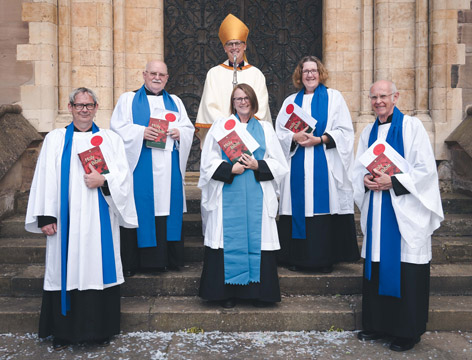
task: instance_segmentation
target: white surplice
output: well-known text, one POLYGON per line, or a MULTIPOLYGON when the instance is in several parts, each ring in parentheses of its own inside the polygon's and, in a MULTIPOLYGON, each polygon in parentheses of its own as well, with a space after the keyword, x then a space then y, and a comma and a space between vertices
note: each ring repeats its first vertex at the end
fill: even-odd
MULTIPOLYGON (((96 133, 88 132, 74 132, 72 144, 70 168, 69 203, 70 224, 69 243, 67 266, 67 290, 98 290, 124 283, 120 254, 120 239, 119 226, 137 227, 137 216, 135 208, 131 177, 122 140, 118 135, 109 130, 103 129, 96 133), (100 147, 110 172, 105 175, 111 195, 105 197, 109 207, 117 282, 110 284, 103 284, 102 260, 99 207, 97 189, 89 189, 84 182, 85 171, 77 154, 93 147, 91 139, 99 135, 103 140, 100 147)), ((44 290, 53 291, 61 290, 61 220, 60 215, 61 161, 65 137, 66 129, 57 129, 50 132, 45 138, 38 160, 31 188, 25 222, 25 230, 36 233, 42 233, 37 221, 39 216, 50 216, 57 218, 57 233, 47 237, 44 290)))
MULTIPOLYGON (((198 187, 202 189, 202 213, 205 219, 204 240, 204 245, 215 249, 224 248, 223 237, 223 182, 212 179, 214 173, 224 160, 222 159, 221 148, 215 139, 212 134, 214 128, 224 123, 224 119, 217 121, 210 129, 202 151, 200 173, 200 177, 198 187)), ((261 237, 262 241, 261 248, 262 251, 280 249, 276 224, 275 219, 277 214, 278 202, 277 198, 278 194, 279 185, 283 178, 288 173, 288 168, 279 143, 274 130, 269 122, 260 121, 261 126, 263 127, 266 145, 266 151, 263 159, 267 164, 274 178, 273 180, 260 182, 263 193, 263 207, 261 237)))
MULTIPOLYGON (((431 235, 439 226, 444 217, 441 203, 435 158, 427 133, 419 119, 405 115, 403 121, 404 157, 410 165, 410 172, 396 175, 397 180, 411 193, 403 195, 396 196, 393 189, 389 189, 393 206, 401 235, 401 261, 416 264, 427 264, 431 259, 431 235)), ((361 211, 361 227, 364 234, 364 241, 361 256, 365 258, 367 216, 369 205, 370 191, 366 192, 363 180, 368 171, 357 159, 367 150, 369 137, 373 124, 369 124, 363 131, 360 137, 356 159, 353 169, 353 181, 356 203, 361 211)), ((372 235, 372 261, 380 262, 380 231, 381 209, 381 192, 374 192, 373 202, 372 235)), ((387 137, 390 124, 379 125, 378 137, 383 139, 387 137)))
MULTIPOLYGON (((328 89, 328 117, 325 132, 333 138, 336 144, 335 148, 327 149, 324 145, 328 169, 329 199, 330 214, 353 214, 354 210, 353 191, 350 175, 350 171, 353 159, 354 132, 350 113, 344 99, 339 91, 332 89, 328 89)), ((298 144, 294 151, 290 151, 294 133, 284 127, 282 113, 288 104, 293 103, 297 94, 293 94, 286 98, 278 115, 275 128, 290 169, 292 157, 298 148, 298 144)), ((314 159, 313 147, 306 147, 304 163, 305 173, 305 217, 314 217, 313 191, 314 187, 313 183, 314 159)), ((279 211, 280 215, 292 215, 291 200, 290 175, 287 175, 281 185, 280 207, 279 211)), ((304 95, 302 109, 311 115, 311 102, 314 94, 304 95)))
MULTIPOLYGON (((140 156, 142 148, 144 131, 145 127, 133 123, 132 104, 135 94, 134 92, 127 92, 121 95, 113 112, 110 125, 111 129, 116 132, 123 138, 131 171, 134 171, 140 156)), ((169 216, 170 208, 171 183, 172 165, 172 152, 160 149, 152 149, 153 183, 155 216, 169 216)), ((180 135, 180 141, 175 142, 179 151, 179 164, 182 177, 183 188, 187 162, 192 144, 194 132, 194 127, 189 118, 181 99, 174 95, 170 95, 177 106, 180 115, 170 127, 179 129, 180 135)), ((163 96, 148 96, 151 118, 155 112, 165 109, 163 96)), ((186 213, 186 208, 185 191, 183 193, 183 209, 186 213)), ((168 136, 166 141, 174 141, 168 136)))

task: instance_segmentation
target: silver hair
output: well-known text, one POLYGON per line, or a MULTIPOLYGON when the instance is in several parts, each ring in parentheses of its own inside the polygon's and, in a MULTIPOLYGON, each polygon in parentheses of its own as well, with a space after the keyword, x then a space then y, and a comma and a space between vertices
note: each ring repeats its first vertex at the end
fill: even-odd
POLYGON ((75 89, 70 93, 69 97, 69 101, 72 106, 75 102, 75 98, 77 94, 82 93, 88 93, 92 98, 94 102, 94 104, 97 104, 98 103, 98 99, 96 95, 91 89, 83 87, 80 87, 75 89))
MULTIPOLYGON (((393 102, 394 98, 395 95, 398 91, 396 86, 394 82, 390 81, 389 80, 390 84, 390 90, 392 94, 391 97, 392 95, 392 100, 393 102)), ((376 82, 375 82, 371 84, 369 88, 369 93, 373 86, 376 82)))

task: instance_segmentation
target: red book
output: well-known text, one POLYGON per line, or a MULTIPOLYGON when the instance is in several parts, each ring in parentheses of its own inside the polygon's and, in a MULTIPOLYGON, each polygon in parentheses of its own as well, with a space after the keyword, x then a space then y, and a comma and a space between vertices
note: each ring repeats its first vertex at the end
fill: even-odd
POLYGON ((233 164, 239 160, 243 153, 250 155, 252 155, 237 133, 233 130, 227 135, 221 139, 218 143, 224 152, 228 157, 233 164))
POLYGON ((296 115, 294 111, 290 116, 285 125, 286 128, 295 133, 302 131, 308 126, 308 132, 312 132, 313 130, 308 124, 297 115, 296 115))
POLYGON ((99 146, 95 146, 83 152, 78 154, 86 174, 90 174, 91 171, 88 165, 90 164, 101 174, 105 174, 109 173, 109 170, 103 155, 99 146))
POLYGON ((163 119, 153 118, 151 117, 149 121, 149 126, 153 127, 153 128, 157 129, 158 133, 159 133, 155 141, 146 140, 146 146, 152 148, 156 148, 163 149, 166 147, 167 133, 169 126, 169 121, 163 119))
POLYGON ((386 156, 384 152, 383 152, 377 156, 367 167, 367 169, 374 177, 379 176, 375 174, 373 170, 375 169, 380 172, 392 176, 396 174, 401 173, 401 170, 386 156))

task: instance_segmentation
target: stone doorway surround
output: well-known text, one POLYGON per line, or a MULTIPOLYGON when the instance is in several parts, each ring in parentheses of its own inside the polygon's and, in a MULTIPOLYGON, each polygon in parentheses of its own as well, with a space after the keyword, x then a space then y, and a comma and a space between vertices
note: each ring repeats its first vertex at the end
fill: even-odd
MULTIPOLYGON (((323 2, 323 59, 331 75, 327 85, 342 91, 350 109, 357 134, 374 119, 367 96, 370 85, 375 80, 385 78, 395 81, 401 94, 399 108, 408 114, 420 117, 430 135, 438 160, 448 159, 448 151, 443 140, 462 122, 462 89, 451 87, 451 68, 465 63, 465 44, 457 44, 458 11, 470 8, 470 0, 347 0, 343 1, 327 0, 323 2)), ((87 86, 97 91, 100 101, 100 108, 97 119, 99 126, 107 127, 114 105, 122 92, 135 89, 142 83, 142 71, 147 61, 154 58, 164 59, 163 0, 22 0, 22 20, 29 23, 29 43, 17 45, 17 60, 31 62, 34 70, 33 80, 21 86, 21 102, 24 115, 39 132, 46 132, 71 122, 67 110, 68 93, 76 86, 87 86)))

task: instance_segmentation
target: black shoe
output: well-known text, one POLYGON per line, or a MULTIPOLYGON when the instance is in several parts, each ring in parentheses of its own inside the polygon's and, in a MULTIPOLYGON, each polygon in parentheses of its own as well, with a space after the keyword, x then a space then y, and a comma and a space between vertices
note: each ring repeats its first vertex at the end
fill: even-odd
POLYGON ((56 351, 60 351, 66 348, 67 348, 70 343, 68 341, 55 337, 53 340, 53 349, 56 351))
POLYGON ((295 272, 296 272, 303 270, 299 267, 295 265, 290 265, 288 268, 288 270, 295 272))
POLYGON ((123 273, 124 277, 131 277, 135 275, 135 271, 133 270, 125 270, 123 273))
POLYGON ((96 343, 99 347, 108 347, 110 344, 110 340, 108 337, 100 340, 97 340, 96 343))
POLYGON ((173 271, 180 271, 180 267, 177 265, 169 265, 167 268, 168 270, 173 271))
POLYGON ((234 308, 236 304, 235 300, 231 299, 227 299, 220 302, 222 307, 227 309, 234 308))
POLYGON ((420 342, 420 337, 414 338, 408 338, 396 337, 390 345, 390 350, 401 352, 409 350, 413 348, 416 344, 420 342))
POLYGON ((325 266, 320 268, 320 272, 326 274, 331 273, 333 270, 333 266, 331 265, 329 266, 325 266))
POLYGON ((380 339, 384 337, 384 334, 378 332, 370 331, 360 331, 357 335, 358 339, 363 341, 376 340, 380 339))
POLYGON ((275 303, 271 302, 264 301, 258 300, 254 300, 253 303, 254 306, 259 308, 263 308, 272 306, 275 303))

